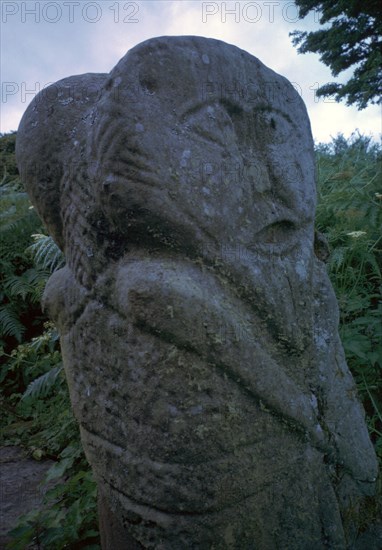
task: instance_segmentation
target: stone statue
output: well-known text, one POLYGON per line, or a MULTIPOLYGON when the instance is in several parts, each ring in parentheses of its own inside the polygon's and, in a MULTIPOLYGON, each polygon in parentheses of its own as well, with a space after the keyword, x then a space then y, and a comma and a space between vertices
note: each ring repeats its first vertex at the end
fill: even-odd
POLYGON ((355 545, 363 499, 372 493, 377 474, 376 459, 337 332, 338 316, 336 300, 323 263, 314 253, 315 175, 312 137, 305 105, 290 83, 248 53, 218 40, 190 36, 152 38, 129 51, 109 74, 88 74, 66 78, 42 91, 27 108, 18 133, 17 155, 22 176, 32 201, 51 235, 66 255, 67 266, 52 275, 45 293, 45 307, 60 329, 62 350, 72 403, 80 428, 84 448, 98 483, 103 548, 108 549, 341 549, 355 545))

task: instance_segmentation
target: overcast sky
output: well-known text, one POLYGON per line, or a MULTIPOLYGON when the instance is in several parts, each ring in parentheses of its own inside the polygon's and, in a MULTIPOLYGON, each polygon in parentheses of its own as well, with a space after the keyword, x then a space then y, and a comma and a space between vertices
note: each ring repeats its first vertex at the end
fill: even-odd
POLYGON ((311 14, 302 22, 297 20, 297 12, 294 2, 288 0, 209 2, 197 0, 147 0, 134 2, 101 0, 94 2, 84 0, 36 1, 11 1, 1 0, 1 74, 2 88, 0 132, 6 132, 17 129, 21 116, 36 93, 45 86, 67 76, 89 72, 109 72, 127 50, 142 41, 155 36, 191 34, 220 39, 246 50, 257 57, 268 66, 292 81, 307 105, 315 141, 328 141, 340 132, 348 136, 356 129, 379 140, 381 129, 381 109, 376 105, 361 111, 329 99, 317 98, 314 93, 318 86, 333 80, 329 69, 319 61, 318 55, 312 54, 299 55, 292 44, 288 33, 299 28, 303 30, 319 28, 317 14, 311 14))

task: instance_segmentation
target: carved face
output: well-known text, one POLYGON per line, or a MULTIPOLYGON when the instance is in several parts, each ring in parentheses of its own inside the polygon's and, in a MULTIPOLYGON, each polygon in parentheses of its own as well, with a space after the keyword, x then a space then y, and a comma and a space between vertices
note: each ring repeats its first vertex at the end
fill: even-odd
POLYGON ((292 246, 305 244, 310 255, 315 201, 314 168, 309 124, 302 102, 290 84, 283 78, 269 71, 257 60, 223 44, 218 48, 206 40, 202 47, 194 47, 190 38, 186 47, 155 47, 142 45, 131 51, 114 69, 106 86, 107 91, 99 104, 89 149, 93 168, 92 173, 104 213, 127 238, 134 237, 134 226, 139 227, 139 235, 149 232, 151 226, 160 228, 156 235, 184 248, 191 245, 212 250, 243 248, 259 252, 286 253, 292 246))

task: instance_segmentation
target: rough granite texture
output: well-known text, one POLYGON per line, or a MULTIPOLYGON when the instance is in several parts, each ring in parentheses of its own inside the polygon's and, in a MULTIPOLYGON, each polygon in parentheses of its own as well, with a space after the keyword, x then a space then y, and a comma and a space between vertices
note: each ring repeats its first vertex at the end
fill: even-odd
POLYGON ((32 202, 67 259, 67 266, 52 275, 45 293, 45 307, 60 329, 63 355, 73 407, 81 429, 83 445, 98 482, 103 548, 281 550, 354 548, 360 529, 359 514, 365 496, 373 494, 378 466, 351 375, 346 364, 337 329, 339 312, 324 263, 314 253, 315 175, 312 137, 305 105, 290 83, 243 50, 213 39, 189 36, 153 38, 131 49, 109 74, 71 76, 42 91, 27 109, 18 131, 17 154, 20 170, 32 202))

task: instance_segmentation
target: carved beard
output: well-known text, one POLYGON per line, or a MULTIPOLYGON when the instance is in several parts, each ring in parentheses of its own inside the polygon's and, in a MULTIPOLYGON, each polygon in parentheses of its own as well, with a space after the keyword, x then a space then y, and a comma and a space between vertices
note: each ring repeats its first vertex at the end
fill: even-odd
POLYGON ((253 253, 243 257, 240 263, 236 261, 229 261, 229 269, 241 284, 235 288, 241 295, 242 300, 249 304, 259 321, 255 336, 269 345, 278 358, 285 363, 288 371, 295 376, 299 376, 297 366, 291 358, 296 358, 311 350, 313 324, 312 309, 312 275, 314 259, 313 254, 308 254, 299 247, 289 252, 287 256, 253 253))

